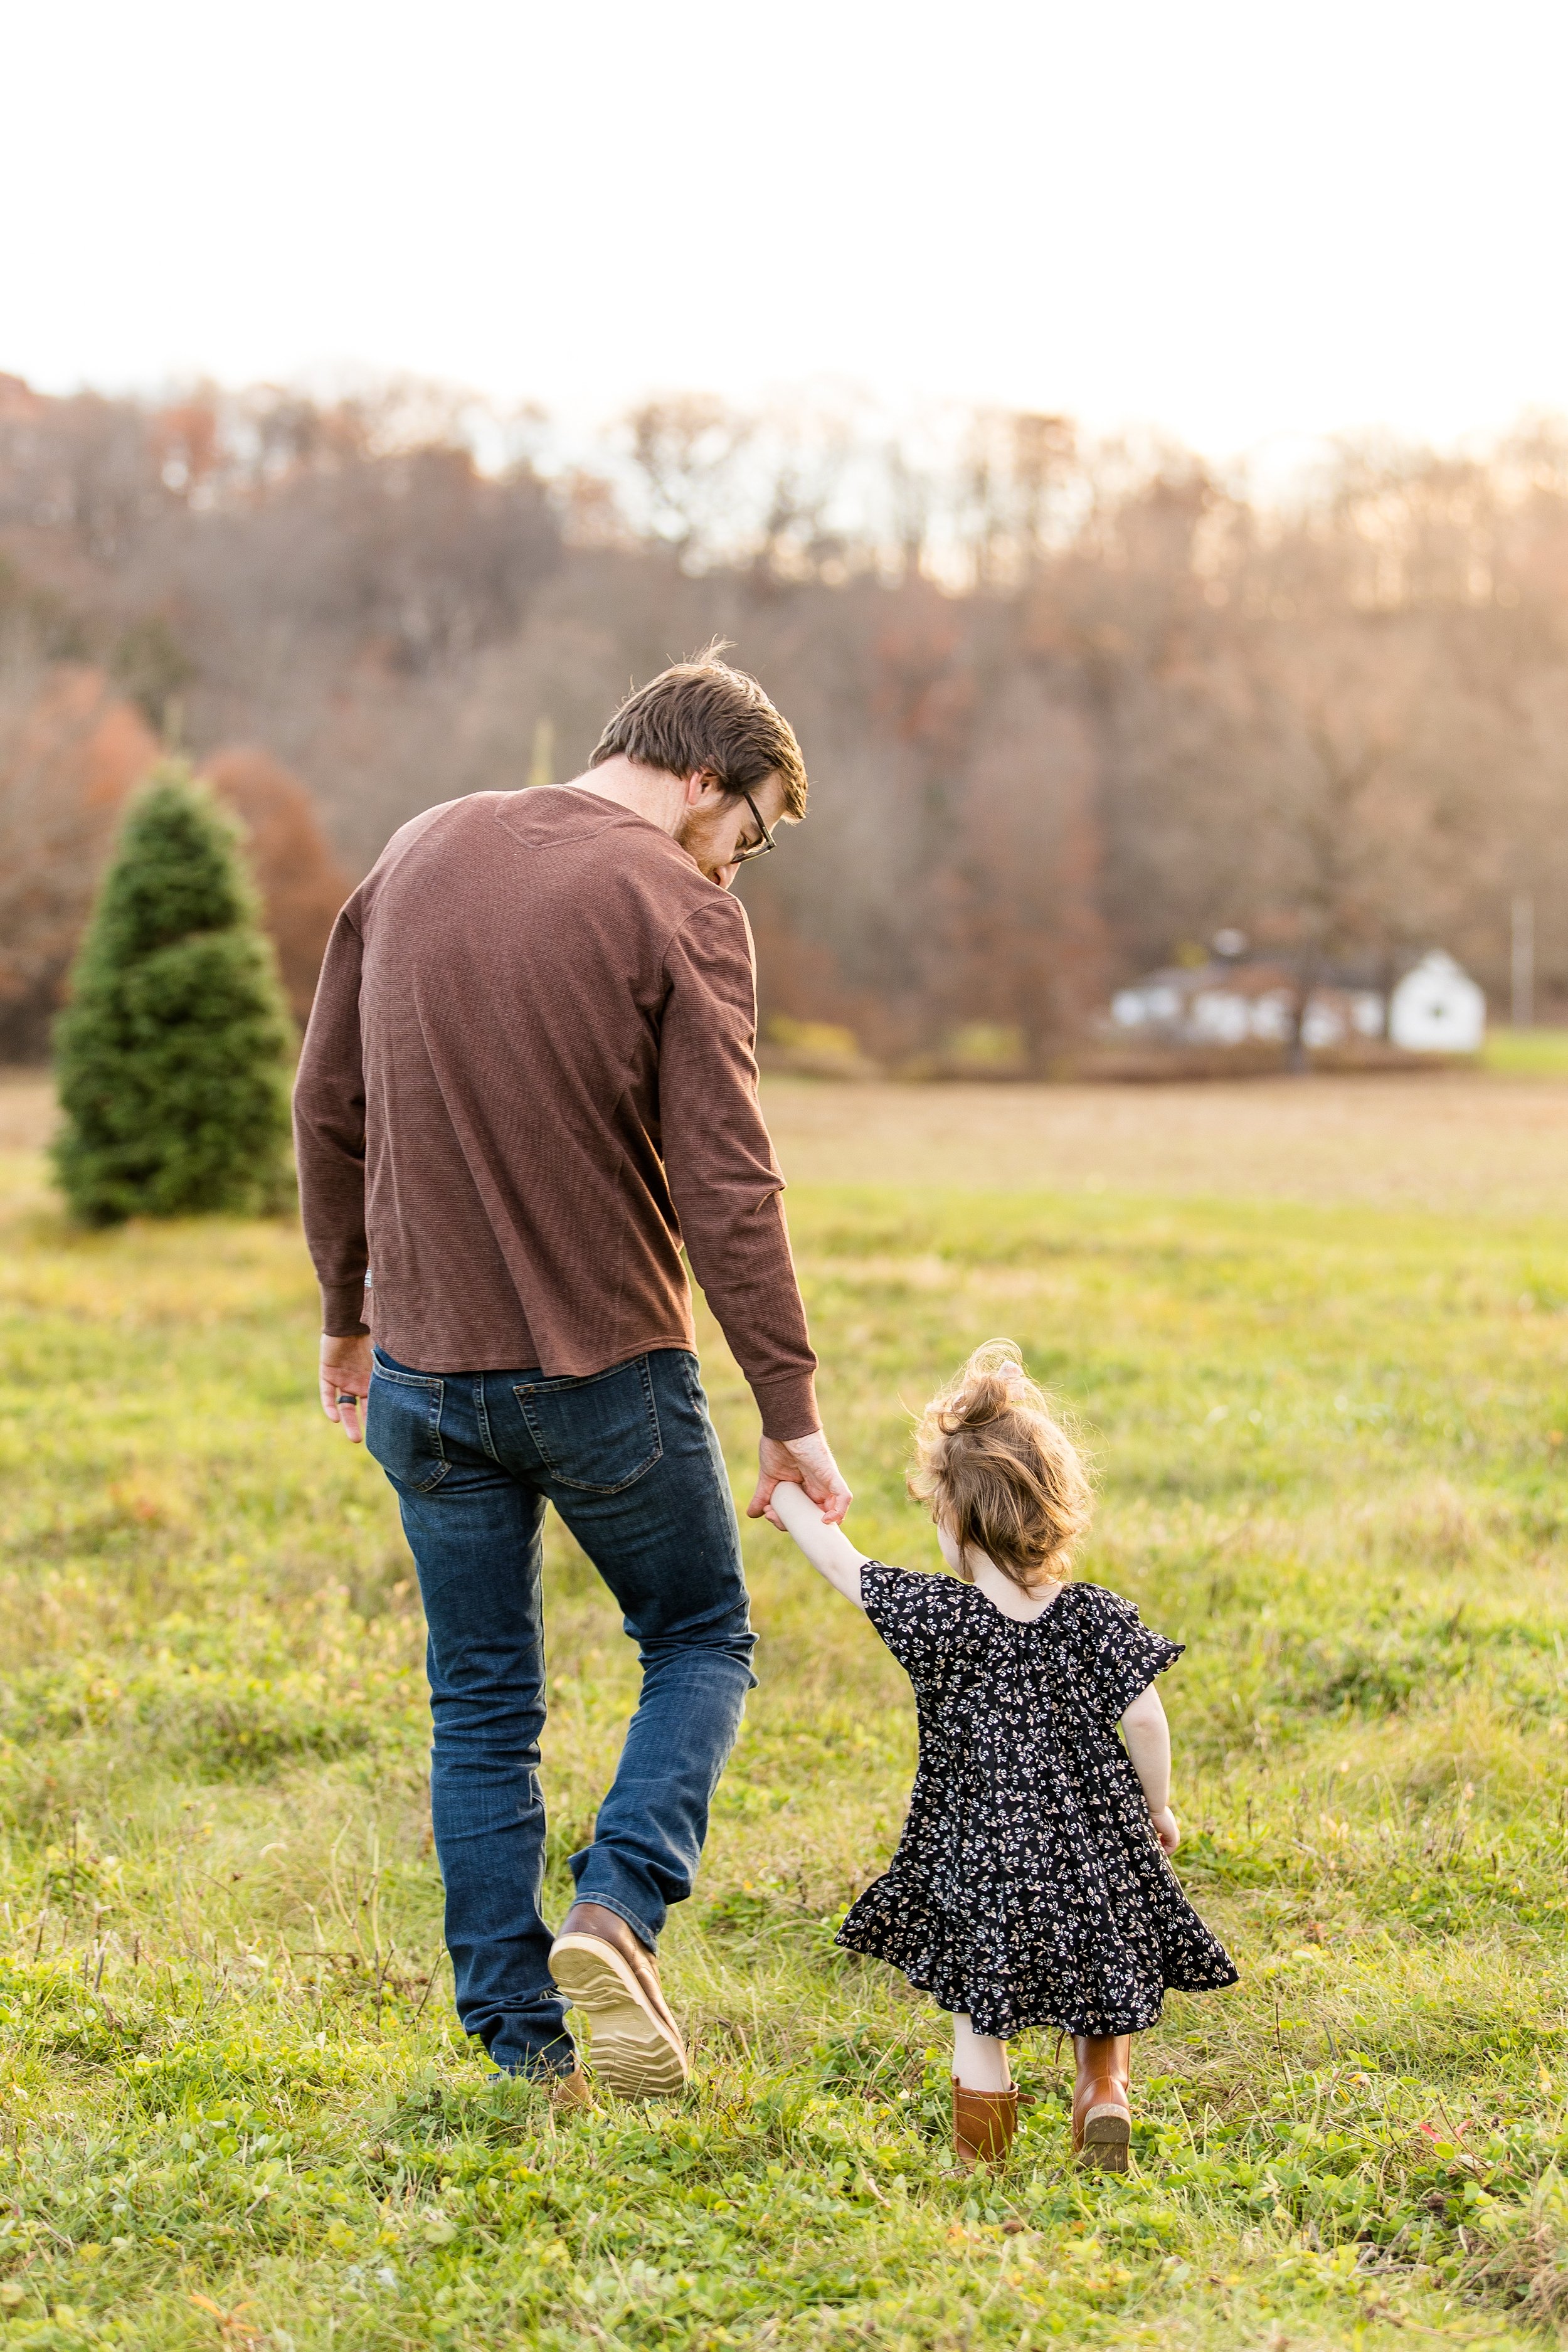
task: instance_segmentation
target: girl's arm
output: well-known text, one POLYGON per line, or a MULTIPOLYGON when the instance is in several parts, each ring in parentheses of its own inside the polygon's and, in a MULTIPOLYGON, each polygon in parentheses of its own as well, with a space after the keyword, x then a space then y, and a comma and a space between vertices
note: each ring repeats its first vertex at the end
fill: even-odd
POLYGON ((1153 1827, 1163 1853, 1173 1853, 1180 1841, 1180 1829, 1169 1803, 1171 1749, 1168 1724, 1157 1690, 1152 1684, 1132 1702, 1121 1719, 1121 1728, 1144 1794, 1153 1827))
POLYGON ((838 1526, 825 1523, 820 1508, 797 1483, 781 1483, 774 1486, 767 1513, 788 1532, 814 1567, 837 1591, 858 1607, 861 1603, 861 1568, 868 1558, 848 1540, 838 1526))

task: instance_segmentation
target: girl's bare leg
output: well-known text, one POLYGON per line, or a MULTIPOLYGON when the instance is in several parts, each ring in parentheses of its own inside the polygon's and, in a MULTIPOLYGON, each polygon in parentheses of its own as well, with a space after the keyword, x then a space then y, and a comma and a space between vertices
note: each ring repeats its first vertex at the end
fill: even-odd
POLYGON ((989 2093, 1006 2092, 1011 2086, 1006 2043, 995 2038, 974 2033, 968 2016, 953 2013, 954 2053, 952 2072, 957 2083, 965 2089, 989 2093))

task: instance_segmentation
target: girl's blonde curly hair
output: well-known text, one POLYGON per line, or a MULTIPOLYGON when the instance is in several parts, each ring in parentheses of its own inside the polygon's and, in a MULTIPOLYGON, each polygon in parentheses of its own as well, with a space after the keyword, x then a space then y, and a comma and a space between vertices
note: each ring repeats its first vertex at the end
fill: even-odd
POLYGON ((927 1504, 934 1519, 952 1535, 963 1564, 971 1549, 982 1552, 1026 1592, 1043 1580, 1060 1580, 1070 1573, 1072 1547, 1091 1522, 1092 1495, 1089 1471, 1071 1438, 1053 1415, 1045 1394, 1024 1371, 1021 1352, 1013 1341, 994 1339, 976 1349, 954 1378, 930 1401, 916 1427, 914 1458, 906 1481, 911 1497, 927 1504))

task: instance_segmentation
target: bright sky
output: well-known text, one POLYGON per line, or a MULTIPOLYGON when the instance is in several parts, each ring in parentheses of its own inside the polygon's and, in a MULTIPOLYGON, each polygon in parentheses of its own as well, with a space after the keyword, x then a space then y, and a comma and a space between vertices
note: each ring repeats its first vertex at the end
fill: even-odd
POLYGON ((56 0, 7 12, 0 184, 0 365, 47 388, 151 386, 200 372, 228 381, 405 370, 585 415, 613 413, 643 390, 689 386, 743 396, 822 376, 859 385, 894 407, 952 396, 1068 411, 1095 426, 1152 422, 1220 456, 1340 427, 1380 425, 1441 439, 1507 423, 1526 407, 1567 408, 1568 5, 1549 0, 271 0, 260 10, 196 0, 56 0))

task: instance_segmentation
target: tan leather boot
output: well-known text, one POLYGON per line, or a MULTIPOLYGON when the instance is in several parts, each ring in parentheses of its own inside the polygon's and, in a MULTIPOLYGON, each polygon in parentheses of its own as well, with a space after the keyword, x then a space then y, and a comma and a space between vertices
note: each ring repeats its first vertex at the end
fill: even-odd
POLYGON ((1019 2095, 1016 2087, 997 2094, 965 2088, 954 2075, 952 2080, 953 2143, 958 2160, 967 2169, 982 2159, 994 2163, 999 2162, 1009 2149, 1017 2127, 1019 2095))
POLYGON ((1131 2119, 1129 2092, 1131 2063, 1131 2035, 1100 2038, 1074 2035, 1076 2074, 1073 2105, 1073 2147, 1085 2163, 1121 2172, 1128 2168, 1131 2119))
POLYGON ((618 1915, 595 1903, 574 1902, 551 1950, 550 1966, 554 1981, 589 2021, 589 2059, 595 2076, 623 2098, 658 2095, 680 2091, 689 2075, 689 2063, 681 2033, 663 1998, 654 1958, 618 1915))

